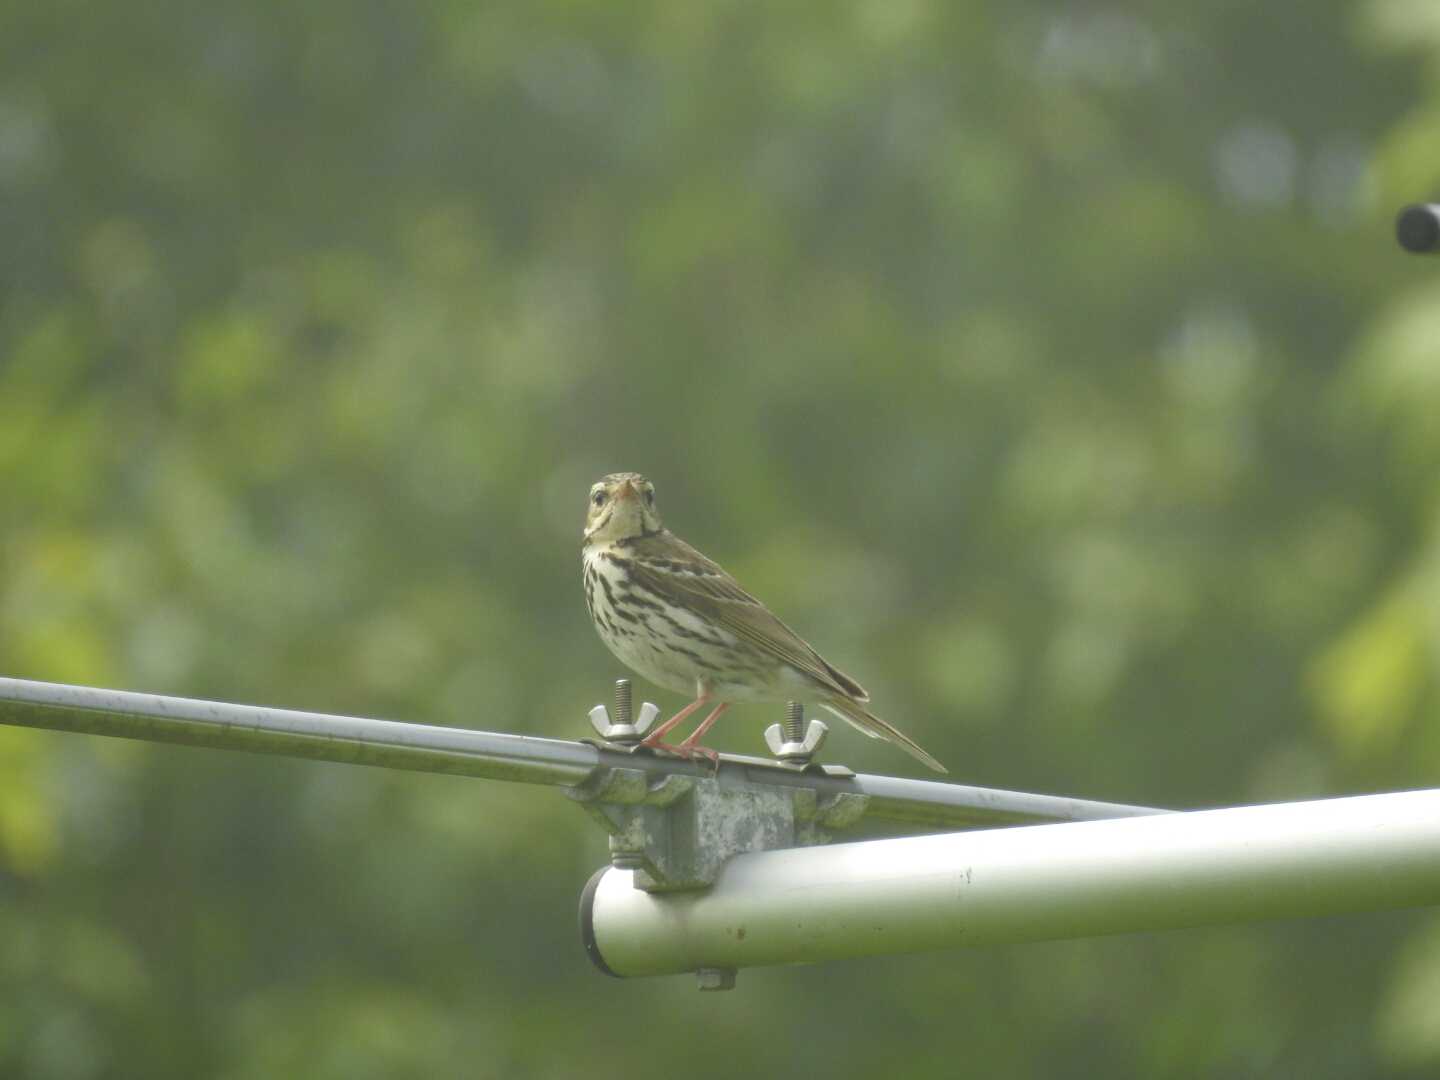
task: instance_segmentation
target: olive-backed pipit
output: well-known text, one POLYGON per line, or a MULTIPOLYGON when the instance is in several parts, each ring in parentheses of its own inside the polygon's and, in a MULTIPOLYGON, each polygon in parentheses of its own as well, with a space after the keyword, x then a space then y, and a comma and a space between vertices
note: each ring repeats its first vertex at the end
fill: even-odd
POLYGON ((661 687, 695 696, 695 700, 654 730, 643 742, 686 754, 713 754, 698 742, 731 703, 798 701, 816 702, 872 737, 892 740, 935 771, 946 772, 942 765, 902 732, 862 707, 869 696, 858 683, 831 665, 720 567, 663 527, 656 511, 653 484, 637 473, 612 473, 591 488, 582 549, 586 600, 595 627, 610 650, 629 667, 661 687), (716 706, 678 747, 661 742, 662 737, 698 709, 713 702, 716 706))

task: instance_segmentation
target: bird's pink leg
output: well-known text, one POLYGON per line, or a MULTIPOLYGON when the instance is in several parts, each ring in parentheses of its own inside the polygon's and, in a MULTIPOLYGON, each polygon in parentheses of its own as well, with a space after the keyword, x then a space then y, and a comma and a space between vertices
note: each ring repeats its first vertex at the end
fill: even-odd
POLYGON ((683 721, 690 715, 710 700, 709 695, 704 695, 680 710, 676 714, 649 733, 642 741, 641 745, 669 749, 677 749, 662 741, 663 736, 683 721))
POLYGON ((721 702, 679 746, 683 751, 694 752, 702 752, 706 749, 697 745, 702 737, 729 706, 730 702, 721 702))
POLYGON ((698 745, 699 740, 729 706, 729 702, 721 702, 676 749, 679 753, 688 757, 703 757, 710 761, 713 766, 718 769, 719 755, 716 750, 698 745))

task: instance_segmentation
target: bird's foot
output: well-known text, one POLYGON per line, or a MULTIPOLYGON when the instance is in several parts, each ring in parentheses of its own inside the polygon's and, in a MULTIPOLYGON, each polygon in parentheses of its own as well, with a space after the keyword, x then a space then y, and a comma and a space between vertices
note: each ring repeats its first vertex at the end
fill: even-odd
POLYGON ((719 752, 711 748, 695 745, 691 745, 687 742, 680 744, 679 751, 692 760, 701 759, 709 762, 713 772, 718 772, 719 766, 719 752))
POLYGON ((667 743, 653 735, 642 740, 638 745, 649 749, 663 751, 675 756, 686 758, 690 756, 688 750, 680 744, 667 743))
POLYGON ((664 742, 652 736, 641 741, 639 746, 661 751, 688 760, 702 759, 709 762, 714 770, 719 770, 719 752, 711 748, 697 745, 687 740, 678 744, 664 742))

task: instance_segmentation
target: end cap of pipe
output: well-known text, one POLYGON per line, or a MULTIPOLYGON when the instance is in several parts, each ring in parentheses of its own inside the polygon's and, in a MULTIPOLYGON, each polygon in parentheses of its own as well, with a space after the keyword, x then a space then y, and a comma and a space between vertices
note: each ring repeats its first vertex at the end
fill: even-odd
POLYGON ((605 975, 616 978, 622 977, 610 968, 604 959, 597 942, 594 931, 593 911, 595 895, 601 880, 611 867, 605 866, 598 869, 588 880, 581 893, 579 908, 579 925, 582 943, 587 955, 595 966, 605 975))
POLYGON ((1435 253, 1440 247, 1440 204, 1412 204, 1402 209, 1397 216, 1395 229, 1397 241, 1404 250, 1417 254, 1435 253))

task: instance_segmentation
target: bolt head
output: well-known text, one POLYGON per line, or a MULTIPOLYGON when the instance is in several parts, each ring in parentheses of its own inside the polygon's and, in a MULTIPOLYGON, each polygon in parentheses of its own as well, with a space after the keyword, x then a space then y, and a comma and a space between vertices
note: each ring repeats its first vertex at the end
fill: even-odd
POLYGON ((814 754, 824 742, 828 733, 828 726, 823 721, 816 719, 811 719, 807 726, 803 747, 807 754, 814 754))
POLYGON ((607 731, 612 727, 607 708, 603 705, 597 705, 589 711, 588 718, 593 727, 602 738, 607 737, 607 731))
POLYGON ((611 721, 608 709, 603 705, 598 705, 591 709, 588 715, 592 726, 603 739, 613 742, 639 742, 651 727, 659 713, 658 706, 646 701, 641 707, 638 717, 631 724, 618 724, 611 721))
POLYGON ((719 991, 735 989, 737 969, 730 968, 701 968, 696 971, 698 987, 701 991, 719 991))
POLYGON ((785 761, 807 760, 815 754, 823 743, 828 733, 828 726, 818 719, 809 721, 803 742, 787 741, 781 724, 773 724, 764 731, 765 740, 771 751, 777 757, 785 761))
POLYGON ((633 725, 637 737, 643 737, 653 725, 659 714, 659 707, 653 703, 644 702, 633 725))

